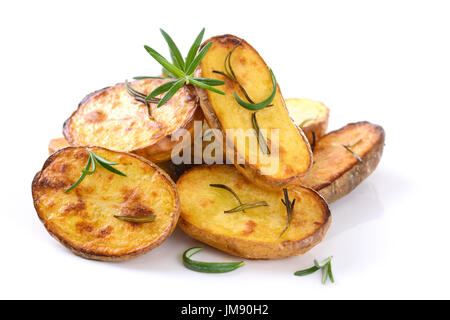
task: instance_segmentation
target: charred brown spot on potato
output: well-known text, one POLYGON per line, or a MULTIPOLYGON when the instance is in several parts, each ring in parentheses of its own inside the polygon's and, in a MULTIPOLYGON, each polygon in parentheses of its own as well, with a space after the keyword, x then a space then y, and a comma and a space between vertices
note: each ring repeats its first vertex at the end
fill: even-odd
POLYGON ((124 216, 143 217, 147 217, 153 215, 154 212, 149 208, 142 204, 138 203, 133 203, 132 205, 125 207, 122 208, 121 212, 124 216))
POLYGON ((85 121, 88 123, 96 123, 104 121, 107 117, 105 113, 99 110, 95 110, 85 115, 85 121))
POLYGON ((83 198, 79 196, 77 201, 75 202, 69 203, 69 205, 68 206, 64 208, 63 212, 64 214, 71 213, 81 213, 86 209, 86 205, 82 199, 83 198))
POLYGON ((82 234, 89 234, 93 232, 94 230, 94 226, 90 223, 84 221, 80 221, 82 222, 79 222, 75 225, 77 229, 78 232, 82 234))
POLYGON ((66 171, 70 168, 70 164, 66 162, 55 162, 50 168, 50 170, 56 173, 62 174, 66 173, 66 171))
POLYGON ((104 238, 112 233, 113 229, 113 227, 108 225, 108 226, 105 227, 100 229, 97 234, 98 237, 100 238, 104 238))
POLYGON ((62 181, 56 178, 51 178, 44 176, 46 177, 41 177, 38 182, 37 185, 39 188, 48 189, 64 189, 68 187, 68 183, 67 185, 64 181, 62 181))
POLYGON ((257 225, 254 221, 250 220, 248 221, 247 221, 245 225, 245 229, 242 232, 243 235, 247 236, 254 232, 255 229, 257 225))

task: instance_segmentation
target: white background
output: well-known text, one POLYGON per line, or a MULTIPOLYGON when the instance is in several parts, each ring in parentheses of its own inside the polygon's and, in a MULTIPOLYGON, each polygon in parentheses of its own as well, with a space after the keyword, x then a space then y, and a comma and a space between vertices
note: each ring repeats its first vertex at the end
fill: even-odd
MULTIPOLYGON (((1 158, 0 283, 0 298, 216 298, 231 299, 250 298, 298 299, 321 298, 449 298, 449 237, 450 211, 448 207, 448 119, 450 107, 450 8, 445 1, 279 1, 208 1, 72 1, 2 1, 0 5, 0 91, 2 154, 1 158), (31 199, 31 180, 47 158, 47 140, 62 135, 62 124, 87 93, 138 75, 159 73, 160 67, 142 48, 146 43, 167 55, 167 49, 159 30, 160 26, 169 32, 185 53, 202 27, 206 27, 206 36, 229 33, 245 38, 259 51, 276 74, 285 97, 304 97, 322 101, 331 108, 330 129, 336 129, 349 122, 365 120, 382 125, 386 131, 385 153, 377 170, 350 195, 331 205, 333 223, 324 241, 305 255, 277 261, 248 261, 245 267, 228 274, 215 275, 195 273, 182 267, 181 255, 185 249, 200 244, 178 231, 160 247, 142 257, 123 263, 106 263, 85 260, 73 255, 50 237, 37 218, 31 199), (319 273, 303 278, 293 276, 294 271, 310 266, 314 258, 324 258, 333 254, 336 284, 321 285, 319 273)), ((221 261, 235 259, 210 248, 195 258, 221 261)))

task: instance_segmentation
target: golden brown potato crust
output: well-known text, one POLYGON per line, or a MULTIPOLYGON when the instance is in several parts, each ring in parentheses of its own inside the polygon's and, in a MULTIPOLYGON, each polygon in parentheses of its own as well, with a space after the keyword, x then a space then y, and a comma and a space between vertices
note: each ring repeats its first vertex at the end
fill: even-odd
POLYGON ((111 161, 120 163, 115 168, 125 173, 126 177, 116 175, 98 165, 94 174, 85 178, 76 188, 67 193, 64 192, 78 179, 89 155, 83 147, 67 147, 51 155, 45 163, 41 171, 36 174, 32 184, 33 202, 39 218, 52 236, 74 253, 85 258, 106 261, 122 261, 141 255, 158 246, 174 231, 179 215, 179 200, 175 185, 169 176, 152 163, 136 155, 112 151, 98 147, 87 147, 94 152, 111 161), (157 216, 153 222, 143 223, 134 223, 118 220, 114 215, 136 217, 157 216))
POLYGON ((340 129, 329 133, 320 139, 317 143, 313 153, 314 159, 314 163, 310 171, 301 179, 300 184, 311 188, 319 192, 329 204, 348 194, 375 170, 381 158, 383 152, 385 137, 384 129, 380 126, 364 121, 364 122, 351 123, 340 129), (347 150, 343 146, 351 146, 351 150, 361 157, 362 163, 347 150))
MULTIPOLYGON (((182 127, 193 133, 193 121, 203 117, 198 104, 198 99, 193 88, 189 86, 182 87, 164 106, 157 108, 155 104, 151 105, 153 120, 149 118, 147 107, 133 98, 127 91, 124 83, 119 83, 114 86, 102 89, 92 93, 85 97, 76 110, 64 124, 63 131, 65 137, 69 144, 78 146, 91 145, 98 145, 115 151, 132 152, 154 162, 160 162, 170 160, 171 151, 178 141, 171 141, 171 134, 182 127)), ((130 85, 137 91, 147 94, 167 80, 149 79, 133 81, 130 85)))
POLYGON ((251 183, 232 166, 220 165, 211 166, 198 166, 185 173, 177 182, 181 205, 180 228, 191 237, 233 255, 250 259, 277 259, 302 254, 310 249, 321 241, 325 235, 331 222, 331 215, 327 204, 317 192, 309 188, 299 187, 289 190, 290 201, 296 199, 292 220, 287 232, 280 238, 281 233, 286 225, 287 214, 286 209, 282 203, 283 191, 270 191, 261 188, 251 183), (264 200, 270 206, 247 209, 246 212, 224 213, 224 211, 235 207, 239 204, 233 196, 225 190, 210 187, 214 184, 223 184, 233 189, 239 196, 243 203, 264 200))
MULTIPOLYGON (((240 92, 239 86, 224 76, 213 73, 214 70, 223 71, 225 57, 236 45, 240 44, 233 54, 231 61, 234 72, 242 85, 254 101, 262 101, 268 97, 273 89, 268 67, 257 51, 244 40, 232 35, 215 36, 204 43, 212 42, 213 44, 195 72, 196 76, 200 77, 221 79, 227 83, 219 88, 227 94, 221 95, 196 87, 202 109, 209 126, 213 128, 217 128, 224 132, 229 129, 240 129, 244 130, 253 129, 251 118, 253 111, 245 109, 237 103, 234 97, 234 92, 240 92)), ((310 167, 312 163, 309 144, 301 129, 295 126, 290 119, 279 86, 271 106, 257 112, 257 120, 260 128, 268 130, 267 135, 272 129, 279 130, 279 166, 276 172, 270 172, 270 165, 264 165, 262 160, 254 164, 249 161, 250 157, 255 155, 246 148, 239 146, 229 136, 226 144, 237 156, 245 159, 245 163, 239 164, 235 163, 237 169, 255 184, 268 189, 279 189, 283 187, 295 185, 299 179, 310 167)), ((259 160, 263 159, 270 162, 271 157, 263 154, 256 148, 259 160)), ((258 145, 256 135, 252 135, 249 139, 251 145, 258 145)), ((265 139, 270 141, 270 135, 265 139)))

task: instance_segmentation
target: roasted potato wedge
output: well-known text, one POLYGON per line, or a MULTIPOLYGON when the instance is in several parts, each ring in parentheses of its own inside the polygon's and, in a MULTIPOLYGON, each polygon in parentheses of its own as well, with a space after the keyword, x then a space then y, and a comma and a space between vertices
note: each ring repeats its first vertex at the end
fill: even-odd
POLYGON ((349 193, 375 170, 382 156, 384 145, 385 133, 382 127, 368 122, 359 122, 349 124, 338 130, 329 133, 321 138, 317 143, 314 150, 314 163, 310 171, 301 179, 300 184, 314 189, 320 193, 325 199, 329 203, 333 202, 349 193))
POLYGON ((181 176, 177 183, 181 206, 181 214, 179 224, 180 228, 191 237, 233 255, 250 259, 278 259, 301 254, 309 250, 321 241, 326 233, 331 221, 331 216, 327 204, 317 192, 309 188, 299 187, 289 190, 290 201, 296 200, 290 226, 284 234, 280 236, 287 223, 287 211, 281 200, 283 196, 283 190, 272 191, 259 187, 251 183, 232 166, 222 165, 198 166, 190 170, 181 176), (238 201, 227 190, 211 187, 210 184, 223 184, 234 190, 244 204, 255 201, 266 201, 268 206, 246 209, 245 212, 223 213, 239 205, 238 201))
MULTIPOLYGON (((151 104, 151 111, 153 120, 150 119, 147 107, 133 98, 127 91, 124 83, 120 83, 114 86, 103 89, 90 94, 79 104, 78 108, 64 124, 63 131, 65 137, 69 144, 78 146, 93 145, 104 147, 115 151, 132 152, 154 162, 162 162, 170 159, 172 149, 179 142, 171 140, 171 134, 181 128, 193 131, 193 120, 204 118, 198 105, 198 100, 194 90, 187 86, 181 88, 164 106, 157 108, 155 104, 151 104)), ((146 79, 129 83, 132 88, 146 95, 167 80, 146 79)))
POLYGON ((50 140, 48 147, 48 150, 50 155, 57 151, 66 147, 70 146, 70 145, 64 137, 59 137, 61 138, 55 138, 50 140))
MULTIPOLYGON (((264 100, 271 94, 273 86, 269 69, 256 50, 244 40, 231 35, 224 35, 211 38, 203 44, 212 42, 212 45, 195 72, 197 77, 221 79, 227 83, 219 88, 227 94, 222 95, 196 87, 202 109, 209 126, 213 128, 217 128, 225 132, 230 129, 239 130, 246 132, 254 129, 252 122, 253 111, 247 109, 238 104, 234 96, 235 91, 245 100, 237 84, 224 76, 212 71, 224 71, 224 62, 227 54, 237 46, 231 57, 231 64, 236 77, 253 101, 259 102, 264 100)), ((258 145, 256 134, 252 134, 244 139, 249 139, 247 144, 238 143, 244 138, 238 134, 236 139, 227 135, 225 139, 227 147, 235 153, 235 159, 244 159, 243 163, 234 162, 237 169, 249 179, 260 186, 270 189, 276 189, 295 184, 299 179, 310 167, 312 163, 310 147, 301 129, 295 126, 289 117, 281 92, 278 86, 272 105, 257 112, 257 122, 261 130, 267 130, 266 142, 270 142, 272 138, 271 133, 272 129, 278 130, 279 146, 279 157, 262 153, 258 145), (250 160, 257 158, 257 161, 250 160)))
POLYGON ((169 176, 148 160, 133 154, 112 151, 98 147, 88 147, 91 151, 108 160, 120 163, 114 167, 126 174, 126 177, 115 174, 97 165, 95 172, 87 177, 73 190, 65 192, 79 177, 88 159, 88 153, 84 147, 68 147, 51 155, 45 163, 41 171, 36 174, 32 184, 32 193, 35 208, 40 219, 50 234, 74 253, 84 258, 107 261, 121 261, 141 255, 158 246, 174 231, 179 215, 179 200, 175 185, 169 176), (121 221, 114 215, 130 217, 144 217, 155 215, 154 221, 144 223, 121 221))
POLYGON ((300 126, 311 145, 326 133, 328 127, 329 109, 323 103, 307 99, 289 98, 285 100, 288 111, 291 118, 297 126, 300 126))

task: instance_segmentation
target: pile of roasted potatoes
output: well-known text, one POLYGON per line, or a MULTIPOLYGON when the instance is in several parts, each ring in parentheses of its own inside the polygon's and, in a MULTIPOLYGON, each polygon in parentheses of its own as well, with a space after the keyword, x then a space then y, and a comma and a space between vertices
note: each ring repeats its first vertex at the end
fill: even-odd
MULTIPOLYGON (((349 124, 340 129, 327 133, 329 110, 324 104, 307 99, 283 99, 278 83, 270 106, 256 112, 242 107, 234 98, 241 85, 254 101, 261 101, 271 94, 273 82, 270 70, 257 51, 244 40, 232 35, 215 36, 203 43, 213 43, 195 70, 195 77, 218 79, 226 83, 219 88, 226 94, 220 94, 190 85, 183 85, 163 107, 144 103, 131 94, 131 90, 147 95, 169 79, 143 79, 119 84, 96 91, 86 96, 63 125, 63 137, 51 140, 48 147, 50 156, 32 182, 33 202, 39 218, 52 236, 74 253, 85 258, 108 261, 121 261, 143 254, 163 243, 178 226, 190 237, 235 256, 251 259, 276 259, 302 254, 322 241, 331 223, 329 204, 348 194, 373 172, 382 157, 385 135, 382 127, 366 121, 349 124), (192 139, 182 142, 190 146, 195 140, 194 125, 196 121, 203 122, 203 133, 214 128, 224 133, 223 144, 225 149, 233 151, 233 158, 222 157, 230 164, 212 164, 202 157, 189 164, 175 164, 171 159, 173 149, 181 143, 170 138, 181 128, 191 133, 192 139), (225 135, 228 129, 253 129, 256 118, 259 128, 266 130, 266 141, 272 140, 271 129, 277 129, 279 143, 276 169, 267 161, 272 155, 259 150, 255 156, 248 147, 225 135), (226 58, 233 66, 233 76, 239 79, 239 83, 214 70, 223 70, 226 58), (249 161, 254 155, 258 161, 249 161)), ((209 140, 200 138, 202 149, 208 148, 209 140)), ((250 138, 261 143, 257 134, 250 138)))

